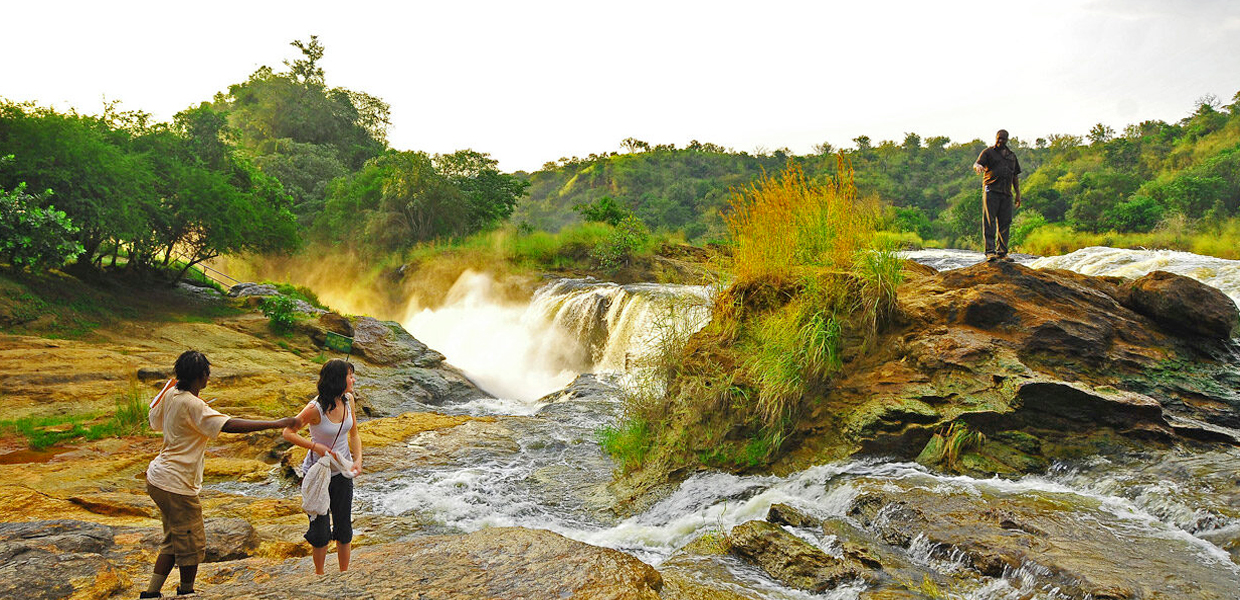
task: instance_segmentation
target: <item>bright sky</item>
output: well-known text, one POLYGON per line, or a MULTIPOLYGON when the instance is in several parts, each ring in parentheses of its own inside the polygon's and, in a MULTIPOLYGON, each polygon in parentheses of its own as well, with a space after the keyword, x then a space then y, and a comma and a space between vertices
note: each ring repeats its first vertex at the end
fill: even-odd
POLYGON ((493 155, 504 170, 534 170, 550 159, 616 150, 624 137, 682 146, 694 139, 748 151, 786 147, 804 154, 823 141, 850 148, 856 136, 902 141, 905 132, 989 141, 998 127, 1028 141, 1054 133, 1084 134, 1098 121, 1117 129, 1144 119, 1180 120, 1208 93, 1228 103, 1240 87, 1240 3, 1233 0, 1125 0, 1012 2, 898 1, 646 1, 466 1, 344 2, 251 0, 240 2, 0 0, 0 97, 98 113, 105 96, 164 119, 241 81, 263 64, 283 70, 282 61, 299 55, 288 43, 317 33, 327 50, 322 62, 328 84, 371 93, 392 104, 391 145, 441 154, 468 147, 493 155))

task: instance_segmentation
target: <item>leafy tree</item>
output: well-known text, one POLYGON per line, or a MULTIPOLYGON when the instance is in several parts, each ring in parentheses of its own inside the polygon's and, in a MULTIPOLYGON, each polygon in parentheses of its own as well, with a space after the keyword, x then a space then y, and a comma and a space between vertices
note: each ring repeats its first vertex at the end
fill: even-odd
POLYGON ((0 103, 0 147, 18 158, 0 174, 0 187, 11 189, 23 181, 38 189, 56 189, 57 206, 79 229, 75 238, 84 246, 78 261, 89 263, 104 244, 112 239, 129 237, 141 230, 142 201, 150 197, 147 192, 154 179, 142 156, 125 152, 130 133, 113 129, 100 118, 79 115, 75 113, 64 114, 27 104, 0 103))
POLYGON ((1114 129, 1102 123, 1098 123, 1091 128, 1088 134, 1088 138, 1093 145, 1103 144, 1109 141, 1114 137, 1115 133, 1114 129))
POLYGON ((283 139, 276 147, 276 151, 254 157, 253 162, 262 172, 279 180, 293 200, 293 211, 303 225, 309 225, 324 207, 330 182, 349 173, 348 168, 342 163, 338 154, 332 147, 283 139))
POLYGON ((467 232, 470 214, 468 201, 460 189, 449 179, 436 171, 431 157, 424 153, 408 151, 402 152, 391 151, 370 161, 358 172, 333 184, 322 215, 314 222, 318 237, 325 240, 360 239, 370 246, 385 249, 402 248, 420 242, 467 232))
POLYGON ((436 170, 450 181, 464 196, 468 205, 467 230, 471 232, 493 227, 510 217, 518 201, 530 183, 515 176, 500 172, 497 167, 498 163, 487 154, 466 149, 447 155, 436 155, 433 160, 436 170))
MULTIPOLYGON (((75 259, 83 250, 81 243, 73 239, 78 230, 66 216, 64 212, 49 206, 43 208, 43 198, 27 194, 25 184, 21 183, 10 192, 0 188, 0 254, 10 266, 18 268, 55 268, 75 259)), ((51 195, 49 190, 43 196, 51 195)))
POLYGON ((318 40, 317 35, 311 35, 309 42, 304 42, 297 40, 290 43, 302 53, 303 58, 292 61, 285 60, 284 63, 289 69, 290 74, 298 81, 303 84, 315 84, 322 85, 324 81, 324 70, 316 65, 326 52, 323 46, 318 40))
MULTIPOLYGON (((151 123, 140 115, 91 117, 22 105, 0 105, 0 142, 23 153, 0 176, 0 186, 13 179, 56 190, 56 206, 78 228, 74 236, 82 248, 77 262, 101 267, 104 257, 111 254, 113 267, 123 252, 127 269, 139 270, 169 265, 179 251, 190 265, 228 252, 285 250, 296 246, 298 236, 287 198, 278 181, 263 175, 235 152, 225 116, 206 104, 179 113, 171 124, 151 123)), ((32 197, 45 204, 43 197, 32 197)))
POLYGON ((305 226, 311 223, 323 207, 331 180, 362 168, 367 161, 382 154, 387 147, 386 132, 390 124, 390 106, 380 99, 364 92, 328 87, 320 63, 326 50, 315 35, 306 42, 296 40, 290 44, 302 54, 299 59, 283 61, 288 71, 279 74, 266 65, 254 72, 247 81, 230 86, 227 94, 217 95, 213 105, 227 117, 238 144, 254 156, 254 164, 268 174, 282 180, 293 199, 294 210, 305 226))

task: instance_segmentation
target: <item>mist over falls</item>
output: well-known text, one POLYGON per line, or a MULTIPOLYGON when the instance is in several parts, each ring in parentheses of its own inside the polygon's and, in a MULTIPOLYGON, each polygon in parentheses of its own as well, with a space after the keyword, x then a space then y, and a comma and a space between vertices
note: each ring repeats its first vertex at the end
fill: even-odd
POLYGON ((581 372, 622 373, 635 367, 657 347, 662 330, 688 328, 695 331, 705 325, 709 317, 710 289, 704 286, 641 283, 624 285, 589 279, 559 279, 540 287, 526 304, 503 300, 491 275, 467 270, 457 279, 439 307, 413 312, 403 324, 413 335, 444 354, 449 362, 465 371, 480 387, 500 398, 529 402, 565 387, 581 372))

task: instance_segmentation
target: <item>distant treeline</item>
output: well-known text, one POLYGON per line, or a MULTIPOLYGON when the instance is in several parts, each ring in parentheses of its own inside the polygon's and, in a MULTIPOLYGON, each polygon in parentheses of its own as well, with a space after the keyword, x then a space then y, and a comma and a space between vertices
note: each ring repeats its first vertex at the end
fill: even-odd
MULTIPOLYGON (((979 238, 980 178, 969 168, 991 140, 954 143, 945 137, 923 138, 911 132, 900 142, 884 141, 875 145, 866 135, 854 139, 855 148, 837 149, 822 143, 812 155, 796 156, 786 150, 747 153, 695 141, 683 148, 628 139, 622 143, 625 152, 560 159, 529 175, 531 196, 519 204, 513 218, 535 228, 554 230, 582 219, 574 208, 613 202, 634 211, 649 227, 684 231, 690 239, 709 240, 723 236, 721 213, 729 208, 730 189, 746 185, 761 172, 774 173, 792 160, 814 181, 837 176, 838 155, 854 170, 854 180, 861 194, 874 194, 891 206, 888 227, 951 246, 970 246, 979 238)), ((1024 205, 1015 224, 1023 233, 1046 223, 1062 223, 1083 231, 1146 232, 1170 220, 1183 219, 1201 228, 1240 213, 1240 92, 1228 106, 1212 97, 1202 98, 1193 113, 1177 123, 1145 121, 1118 131, 1099 123, 1086 136, 1054 135, 1029 141, 1016 133, 1011 142, 1021 161, 1024 205)))
POLYGON ((367 93, 326 86, 319 62, 325 49, 313 36, 308 42, 292 42, 301 54, 280 73, 266 66, 212 99, 178 113, 171 123, 157 123, 141 111, 120 111, 114 103, 95 116, 0 100, 0 229, 7 238, 0 247, 0 261, 13 266, 55 266, 70 261, 97 268, 111 266, 150 272, 179 262, 179 270, 224 253, 292 251, 304 242, 349 245, 382 252, 403 249, 420 241, 463 235, 505 222, 528 183, 520 178, 499 172, 487 154, 466 150, 447 155, 391 150, 386 140, 390 106, 367 93))
MULTIPOLYGON (((691 242, 723 240, 732 191, 794 163, 812 182, 837 177, 840 164, 850 169, 859 191, 888 203, 884 228, 910 240, 966 247, 977 244, 979 180, 969 167, 989 141, 959 142, 909 133, 901 142, 855 138, 853 148, 837 149, 826 143, 800 157, 787 150, 740 152, 697 140, 682 148, 626 138, 620 152, 560 159, 533 173, 504 174, 487 154, 467 149, 443 156, 388 147, 389 105, 368 93, 327 86, 319 63, 325 48, 313 37, 292 43, 300 55, 278 71, 266 66, 211 99, 178 113, 170 123, 155 123, 149 114, 108 105, 98 116, 0 100, 0 264, 37 269, 75 261, 77 266, 155 271, 176 264, 179 271, 220 254, 289 252, 306 243, 400 256, 419 242, 459 238, 512 221, 520 231, 553 230, 589 219, 629 228, 683 232, 691 242)), ((1025 207, 1016 217, 1014 241, 1043 226, 1071 227, 1079 231, 1144 232, 1169 223, 1199 232, 1240 213, 1240 96, 1229 104, 1207 97, 1177 124, 1146 120, 1118 132, 1100 123, 1085 136, 1056 135, 1029 141, 1016 132, 1011 142, 1021 159, 1025 207)))

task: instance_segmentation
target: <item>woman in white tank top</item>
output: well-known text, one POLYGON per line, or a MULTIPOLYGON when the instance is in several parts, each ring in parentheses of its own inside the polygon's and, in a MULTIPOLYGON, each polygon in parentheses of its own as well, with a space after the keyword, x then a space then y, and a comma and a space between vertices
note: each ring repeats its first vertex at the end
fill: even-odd
POLYGON ((318 386, 318 396, 303 409, 297 418, 300 424, 309 425, 310 439, 303 438, 295 428, 285 428, 283 435, 289 442, 310 450, 302 466, 303 472, 328 452, 344 464, 352 463, 352 469, 346 473, 341 473, 333 463, 329 487, 330 513, 312 518, 305 539, 312 545, 312 556, 317 574, 323 574, 328 546, 331 540, 337 541, 338 561, 341 572, 347 571, 350 559, 352 534, 351 513, 354 477, 361 472, 362 449, 353 406, 354 366, 342 359, 331 359, 321 368, 318 386))

